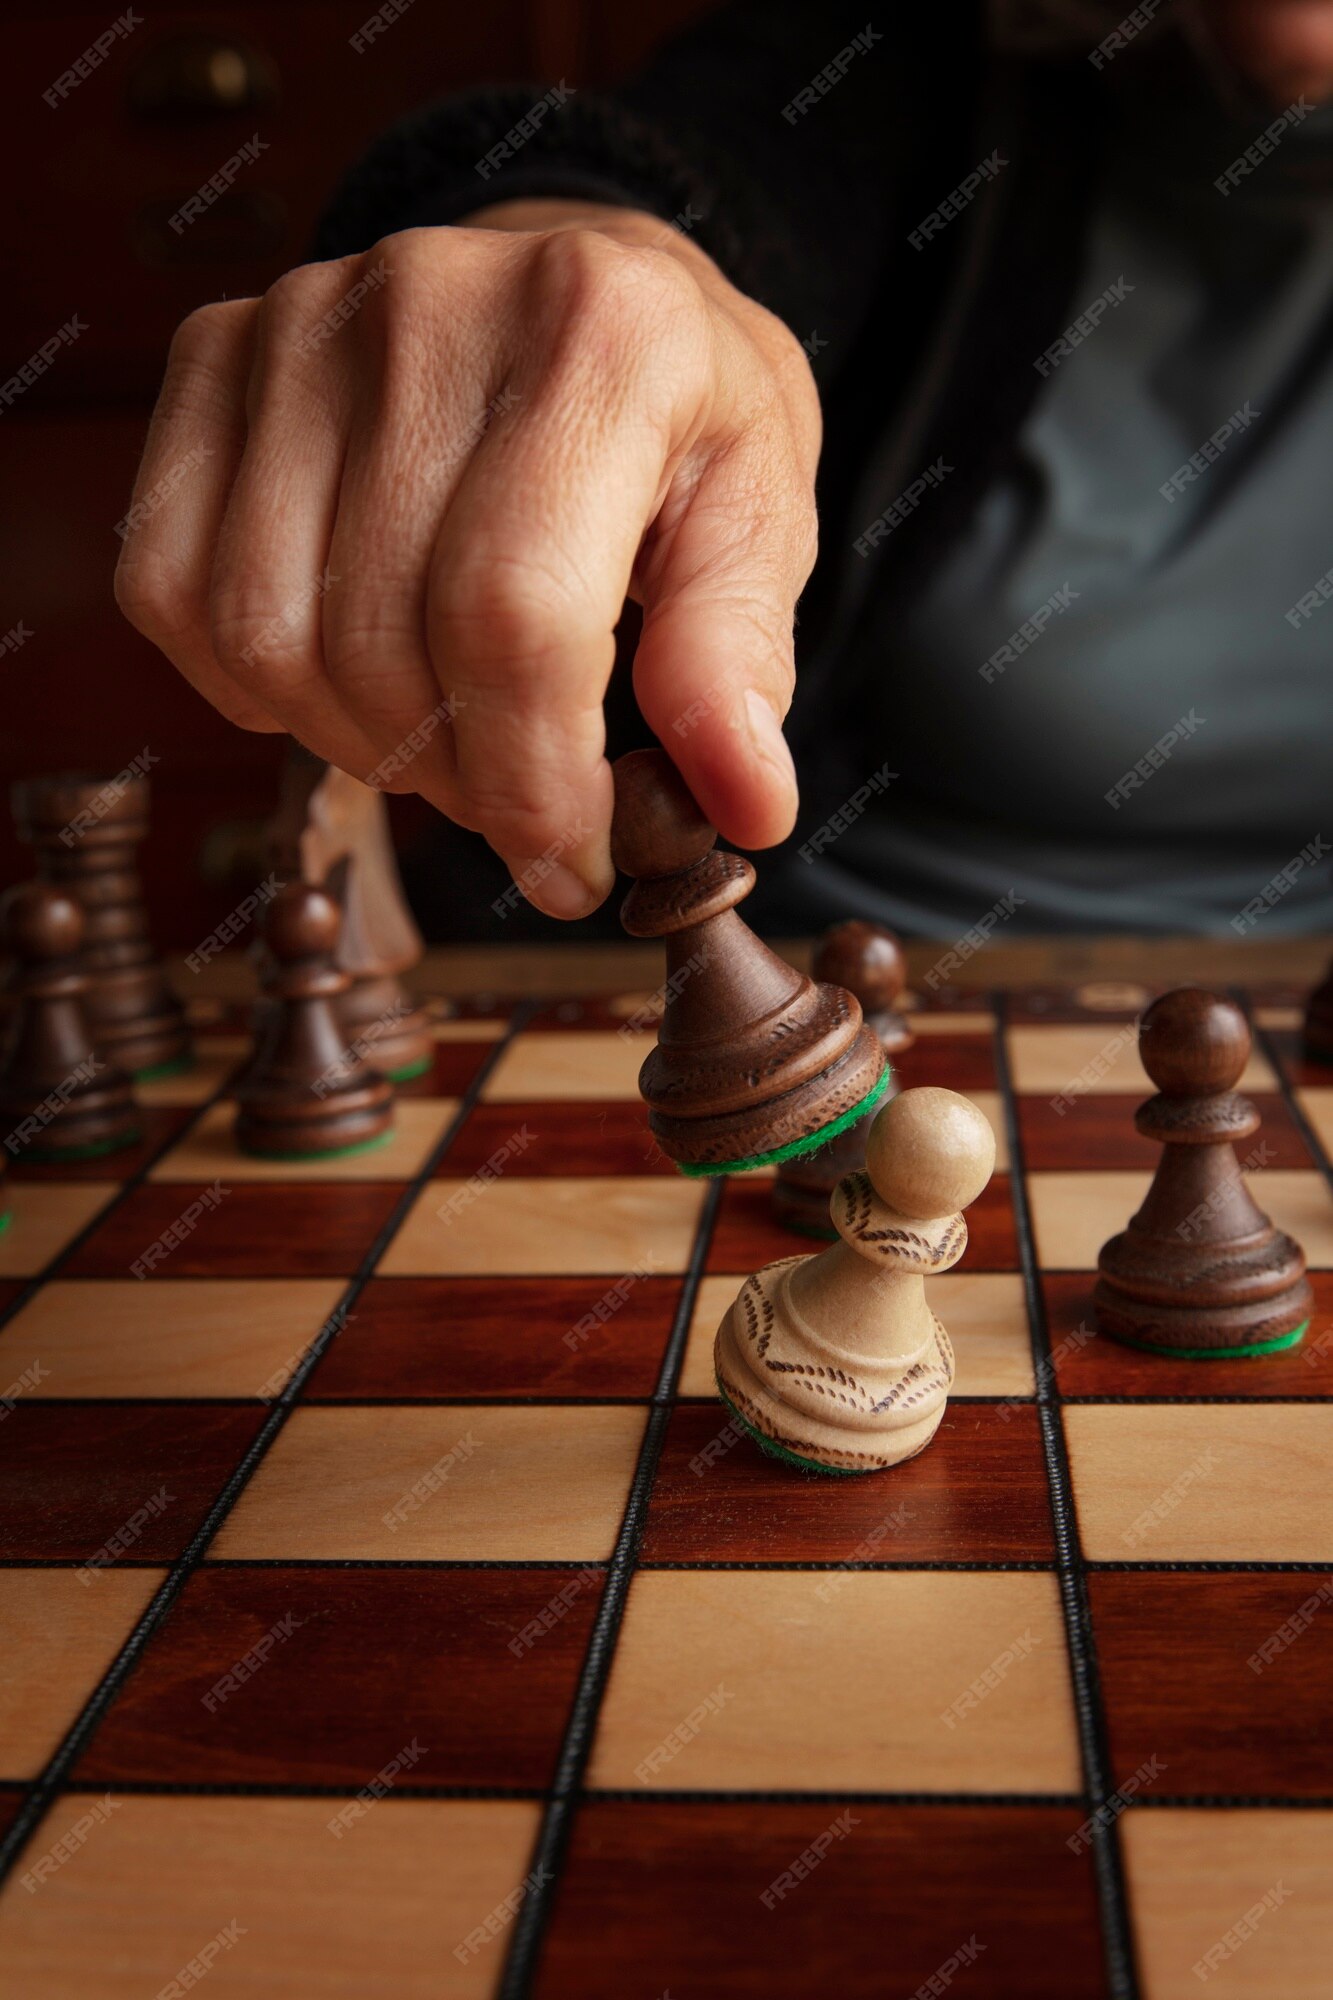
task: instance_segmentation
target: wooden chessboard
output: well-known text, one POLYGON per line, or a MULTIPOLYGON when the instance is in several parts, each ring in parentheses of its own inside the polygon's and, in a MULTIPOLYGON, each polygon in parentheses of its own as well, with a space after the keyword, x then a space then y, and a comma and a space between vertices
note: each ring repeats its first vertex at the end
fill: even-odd
POLYGON ((335 1996, 839 1996, 955 1994, 958 2000, 1324 1995, 1333 1909, 1333 1079, 1298 1060, 1293 993, 1260 995, 1248 1088, 1260 1107, 1258 1198, 1309 1253, 1317 1312, 1302 1347, 1265 1360, 1172 1363, 1089 1335, 1089 1282, 1098 1246, 1134 1209, 1153 1157, 1131 1120, 1145 1087, 1129 1029, 1147 994, 1106 983, 922 1006, 902 1080, 961 1088, 994 1119, 1002 1153, 960 1267, 931 1288, 958 1351, 957 1389, 930 1450, 891 1474, 858 1480, 803 1479, 736 1438, 711 1392, 711 1337, 742 1275, 805 1246, 772 1223, 763 1175, 706 1187, 654 1157, 633 1083, 648 1037, 631 1025, 643 995, 541 1006, 439 1005, 435 1071, 405 1088, 389 1146, 309 1170, 237 1158, 219 1092, 245 1044, 241 1013, 206 1007, 198 1069, 149 1085, 146 1140, 134 1153, 74 1167, 15 1170, 13 1223, 0 1240, 1 1823, 0 1980, 26 2000, 135 2000, 205 1988, 211 2000, 335 1996))

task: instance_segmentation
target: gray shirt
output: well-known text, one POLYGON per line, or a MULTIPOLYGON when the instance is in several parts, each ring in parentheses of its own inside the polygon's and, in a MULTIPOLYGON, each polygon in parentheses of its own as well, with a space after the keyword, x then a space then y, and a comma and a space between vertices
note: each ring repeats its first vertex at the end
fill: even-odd
POLYGON ((1083 322, 1043 360, 1044 385, 1005 471, 924 591, 897 611, 867 754, 900 774, 829 855, 820 889, 827 894, 843 865, 859 879, 849 901, 866 910, 865 877, 883 920, 939 936, 965 929, 1008 891, 1018 897, 1012 928, 1110 929, 1274 936, 1328 921, 1333 628, 1333 584, 1333 204, 1321 172, 1295 187, 1290 169, 1300 158, 1322 167, 1333 152, 1333 109, 1291 115, 1278 140, 1284 172, 1268 156, 1220 192, 1214 181, 1277 113, 1257 114, 1251 133, 1223 110, 1201 70, 1197 102, 1148 130, 1124 88, 1071 318, 1083 322))

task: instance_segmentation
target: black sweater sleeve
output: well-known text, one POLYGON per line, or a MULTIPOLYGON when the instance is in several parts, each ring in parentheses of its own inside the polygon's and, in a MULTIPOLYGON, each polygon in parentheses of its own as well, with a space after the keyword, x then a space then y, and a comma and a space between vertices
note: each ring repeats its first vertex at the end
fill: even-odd
POLYGON ((320 223, 314 255, 329 257, 364 249, 394 229, 458 221, 491 202, 535 195, 567 196, 634 206, 689 232, 738 285, 773 310, 832 363, 851 346, 866 317, 892 228, 892 191, 908 153, 913 119, 899 80, 901 31, 880 28, 843 0, 746 0, 710 15, 665 47, 637 80, 607 93, 519 84, 476 90, 433 103, 392 128, 350 173, 320 223))

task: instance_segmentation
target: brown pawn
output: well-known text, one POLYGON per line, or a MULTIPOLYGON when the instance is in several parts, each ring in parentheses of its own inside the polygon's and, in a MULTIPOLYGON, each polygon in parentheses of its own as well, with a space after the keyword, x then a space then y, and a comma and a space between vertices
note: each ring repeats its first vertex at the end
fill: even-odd
POLYGON ((36 881, 9 891, 0 904, 0 936, 15 962, 11 985, 13 1001, 6 1048, 0 1062, 0 1128, 8 1154, 19 1160, 48 1161, 90 1157, 118 1150, 140 1138, 140 1123, 131 1080, 121 1068, 98 1057, 84 1004, 89 982, 78 961, 85 928, 83 909, 74 897, 52 884, 36 881))
POLYGON ((734 910, 756 881, 754 868, 739 855, 715 851, 716 836, 665 752, 632 752, 614 765, 616 795, 611 846, 616 867, 637 879, 620 911, 624 928, 633 937, 663 937, 667 953, 666 1001, 656 1047, 641 1067, 638 1086, 649 1107, 649 1124, 664 1153, 689 1173, 715 1174, 762 1162, 784 1149, 817 1145, 827 1127, 875 1097, 884 1079, 884 1056, 855 999, 839 986, 817 985, 764 946, 734 910))
POLYGON ((1159 1091, 1136 1111, 1136 1129, 1165 1146, 1148 1194, 1127 1228, 1103 1246, 1093 1299, 1098 1328, 1112 1337, 1190 1359, 1247 1354, 1293 1345, 1303 1332, 1313 1306, 1302 1250, 1255 1205, 1233 1148, 1261 1123, 1253 1104, 1233 1090, 1250 1052, 1250 1031, 1243 1012, 1227 999, 1187 987, 1164 995, 1147 1010, 1140 1025, 1139 1050, 1144 1067, 1159 1091))
POLYGON ((298 881, 282 887, 267 906, 262 930, 269 957, 269 999, 254 1060, 237 1086, 236 1138, 243 1150, 269 1158, 322 1158, 372 1144, 391 1131, 393 1091, 348 1041, 338 1006, 351 981, 334 963, 340 919, 337 903, 322 889, 298 881))
POLYGON ((1304 1044, 1306 1053, 1317 1061, 1333 1064, 1333 964, 1331 964, 1323 982, 1312 991, 1307 1004, 1304 1026, 1304 1044))
POLYGON ((184 1008, 171 990, 164 969, 149 940, 142 887, 133 853, 147 833, 149 786, 142 773, 112 779, 61 776, 17 782, 12 791, 13 809, 20 837, 33 845, 40 875, 76 895, 88 919, 80 959, 90 981, 86 1005, 97 1049, 135 1075, 185 1064, 193 1054, 184 1008))
POLYGON ((279 807, 269 827, 270 852, 279 878, 319 883, 336 896, 343 913, 336 960, 352 982, 338 1009, 349 1040, 357 1040, 372 1067, 393 1082, 403 1082, 430 1069, 435 1046, 428 1017, 410 998, 401 978, 421 961, 423 946, 399 878, 384 794, 292 743, 285 766, 279 807))
MULTIPOLYGON (((860 1003, 865 1019, 890 1061, 911 1045, 915 1037, 904 1018, 894 1010, 905 985, 906 967, 900 942, 890 929, 860 920, 848 920, 827 930, 816 949, 812 966, 815 979, 845 987, 860 1003)), ((773 1187, 773 1210, 779 1222, 804 1234, 831 1240, 837 1235, 830 1216, 830 1199, 840 1179, 864 1167, 866 1137, 875 1113, 869 1113, 813 1152, 788 1160, 779 1168, 773 1187)), ((891 1070, 882 1102, 897 1094, 898 1083, 891 1070)))

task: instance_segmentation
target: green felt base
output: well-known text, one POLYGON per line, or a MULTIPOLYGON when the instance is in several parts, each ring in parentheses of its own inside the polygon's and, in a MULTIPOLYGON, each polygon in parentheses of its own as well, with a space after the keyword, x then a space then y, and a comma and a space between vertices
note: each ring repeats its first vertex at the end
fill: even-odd
POLYGON ((781 1147, 752 1156, 718 1164, 680 1164, 679 1171, 687 1177, 720 1177, 786 1161, 818 1150, 869 1113, 879 1102, 888 1089, 892 1073, 888 1063, 873 1088, 842 1116, 812 1133, 781 1147))
POLYGON ((138 1128, 118 1138, 90 1143, 84 1145, 31 1151, 27 1157, 35 1164, 50 1164, 71 1163, 105 1156, 124 1149, 140 1142, 143 1134, 138 1128))
POLYGON ((737 1409, 715 1376, 719 1397, 737 1423, 766 1454, 784 1462, 804 1473, 836 1478, 847 1477, 855 1479, 866 1475, 870 1468, 863 1471, 853 1468, 836 1468, 795 1453, 757 1430, 737 1409))
POLYGON ((388 1080, 396 1084, 409 1081, 427 1073, 432 1065, 432 1057, 428 1055, 395 1069, 385 1071, 384 1073, 388 1080))
POLYGON ((1294 1347, 1301 1341, 1310 1323, 1308 1319, 1291 1332, 1277 1337, 1269 1341, 1228 1348, 1184 1349, 1142 1341, 1131 1340, 1119 1335, 1107 1336, 1138 1350, 1175 1359, 1203 1360, 1212 1361, 1260 1357, 1294 1347))
POLYGON ((192 1070, 196 1065, 198 1059, 195 1051, 191 1049, 180 1056, 160 1064, 150 1066, 133 1072, 134 1080, 139 1083, 152 1082, 170 1078, 192 1070))
POLYGON ((7 1209, 2 1213, 0 1213, 0 1234, 3 1234, 5 1230, 9 1227, 13 1219, 13 1214, 12 1210, 7 1209))
POLYGON ((367 1140, 353 1143, 339 1148, 320 1151, 269 1152, 241 1144, 239 1149, 251 1157, 288 1163, 313 1163, 351 1157, 371 1151, 388 1143, 394 1135, 392 1129, 367 1140))

